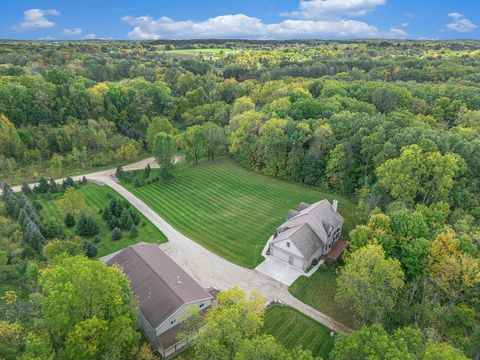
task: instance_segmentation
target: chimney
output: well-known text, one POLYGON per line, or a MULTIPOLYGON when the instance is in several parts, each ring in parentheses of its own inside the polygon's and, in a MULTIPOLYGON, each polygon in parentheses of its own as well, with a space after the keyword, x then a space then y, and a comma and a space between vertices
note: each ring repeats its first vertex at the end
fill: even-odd
POLYGON ((338 200, 333 200, 332 205, 334 211, 337 212, 338 204, 338 200))

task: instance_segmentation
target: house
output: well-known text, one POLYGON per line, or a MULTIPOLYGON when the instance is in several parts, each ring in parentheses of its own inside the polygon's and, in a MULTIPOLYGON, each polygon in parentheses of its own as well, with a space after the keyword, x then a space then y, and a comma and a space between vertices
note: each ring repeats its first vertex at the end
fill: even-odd
POLYGON ((138 243, 122 250, 105 262, 110 266, 116 264, 121 267, 130 281, 131 288, 138 300, 140 325, 144 333, 154 346, 164 357, 168 357, 177 352, 188 342, 178 341, 177 335, 181 327, 181 323, 185 317, 185 311, 192 306, 198 307, 199 310, 203 310, 211 306, 213 297, 209 292, 202 287, 156 245, 144 243, 138 243))
POLYGON ((344 220, 337 210, 338 205, 338 201, 334 200, 332 204, 325 199, 313 204, 300 203, 297 210, 290 210, 286 220, 283 224, 279 226, 269 244, 269 251, 270 255, 305 271, 311 266, 315 259, 319 259, 333 253, 337 259, 347 245, 346 241, 339 240, 344 220))

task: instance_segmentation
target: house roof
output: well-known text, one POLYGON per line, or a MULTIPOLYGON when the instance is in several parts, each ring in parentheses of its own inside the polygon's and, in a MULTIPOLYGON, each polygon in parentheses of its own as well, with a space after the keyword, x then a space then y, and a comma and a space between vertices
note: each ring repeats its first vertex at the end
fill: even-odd
POLYGON ((160 325, 184 304, 213 297, 194 280, 155 244, 139 243, 126 248, 107 261, 107 265, 118 264, 129 279, 132 290, 137 297, 140 311, 154 329, 160 325))
POLYGON ((328 200, 324 199, 320 201, 308 206, 304 203, 300 203, 298 214, 289 218, 286 222, 278 228, 292 228, 298 225, 298 220, 301 219, 308 224, 318 237, 325 243, 328 241, 329 232, 334 228, 343 223, 344 219, 338 212, 333 209, 333 207, 328 200))
POLYGON ((287 240, 291 241, 300 252, 303 256, 308 257, 312 255, 318 248, 324 245, 324 242, 314 233, 309 225, 305 223, 296 227, 287 230, 279 234, 272 242, 272 244, 282 241, 287 240))

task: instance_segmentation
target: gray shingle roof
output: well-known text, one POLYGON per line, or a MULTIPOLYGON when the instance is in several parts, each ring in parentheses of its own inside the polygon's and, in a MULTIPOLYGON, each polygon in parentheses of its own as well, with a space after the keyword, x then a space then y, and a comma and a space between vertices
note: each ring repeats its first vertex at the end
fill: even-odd
POLYGON ((290 228, 298 225, 297 220, 301 217, 303 218, 305 223, 308 223, 317 236, 322 239, 325 244, 328 240, 328 236, 329 230, 343 223, 344 219, 339 213, 334 210, 331 204, 328 200, 324 199, 301 210, 297 215, 290 218, 283 224, 279 227, 286 227, 290 228), (297 224, 292 224, 293 221, 297 224))
POLYGON ((298 249, 305 257, 309 257, 322 246, 328 242, 329 234, 333 229, 342 225, 344 220, 342 216, 334 210, 332 205, 328 200, 324 199, 311 205, 301 202, 296 210, 290 210, 286 221, 276 229, 278 234, 272 242, 273 243, 284 240, 288 238, 298 249))
POLYGON ((133 293, 137 296, 140 310, 151 326, 155 329, 184 304, 213 297, 160 249, 156 244, 139 243, 126 248, 107 261, 107 265, 119 264, 129 279, 133 293))
POLYGON ((272 242, 272 244, 281 241, 289 239, 302 254, 303 256, 307 257, 311 256, 314 252, 324 245, 324 242, 314 233, 309 225, 305 223, 296 227, 287 230, 279 234, 272 242))

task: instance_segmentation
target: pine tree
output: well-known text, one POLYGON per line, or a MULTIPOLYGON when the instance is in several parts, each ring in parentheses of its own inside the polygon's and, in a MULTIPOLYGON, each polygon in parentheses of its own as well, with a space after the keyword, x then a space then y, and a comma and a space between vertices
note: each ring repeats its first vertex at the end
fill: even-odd
POLYGON ((24 238, 25 242, 34 248, 34 249, 39 250, 42 248, 45 242, 45 238, 44 237, 35 223, 31 221, 29 221, 24 232, 24 238))
POLYGON ((77 188, 77 184, 75 182, 71 177, 68 177, 63 181, 62 186, 64 190, 70 187, 75 188, 77 188))
POLYGON ((88 182, 87 178, 84 176, 83 176, 81 180, 82 185, 83 184, 87 184, 88 182))
POLYGON ((132 220, 130 215, 130 211, 126 209, 125 208, 122 212, 119 222, 120 223, 120 227, 124 230, 129 230, 133 224, 133 220, 132 220))
POLYGON ((125 172, 121 166, 119 166, 118 168, 117 166, 116 173, 116 177, 120 180, 122 180, 124 178, 125 172))
POLYGON ((138 213, 132 208, 129 209, 130 216, 135 226, 139 224, 141 219, 138 213))
POLYGON ((69 213, 68 212, 65 216, 64 221, 66 227, 70 228, 74 227, 76 222, 74 217, 73 214, 69 213))
POLYGON ((146 164, 148 165, 145 168, 144 172, 144 176, 147 180, 149 178, 151 173, 151 169, 150 164, 146 164))
POLYGON ((108 225, 111 231, 112 230, 115 228, 120 226, 119 222, 117 217, 112 215, 108 221, 108 225))
POLYGON ((99 232, 99 227, 95 220, 92 217, 82 214, 79 218, 76 231, 78 235, 83 236, 93 236, 98 234, 99 232))
POLYGON ((83 248, 84 252, 87 257, 92 258, 96 255, 98 251, 96 246, 87 240, 84 240, 83 243, 83 248))
POLYGON ((116 227, 115 227, 112 232, 111 237, 113 241, 117 241, 121 239, 122 238, 122 234, 120 228, 116 227))
POLYGON ((23 183, 22 181, 22 188, 21 186, 22 193, 26 196, 28 196, 32 194, 32 191, 29 185, 24 181, 23 183))
POLYGON ((58 192, 58 188, 57 184, 54 179, 55 178, 51 177, 49 183, 50 191, 51 193, 55 193, 58 192))
POLYGON ((130 235, 131 237, 135 237, 138 236, 138 230, 135 225, 132 225, 130 229, 130 235))
POLYGON ((43 193, 41 194, 47 193, 49 189, 49 185, 46 179, 42 176, 39 181, 39 182, 37 186, 37 193, 43 193))
POLYGON ((134 187, 140 187, 141 185, 141 183, 139 179, 137 178, 139 177, 135 177, 134 183, 134 187))

